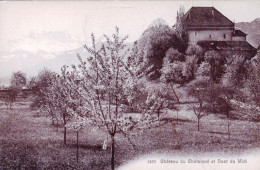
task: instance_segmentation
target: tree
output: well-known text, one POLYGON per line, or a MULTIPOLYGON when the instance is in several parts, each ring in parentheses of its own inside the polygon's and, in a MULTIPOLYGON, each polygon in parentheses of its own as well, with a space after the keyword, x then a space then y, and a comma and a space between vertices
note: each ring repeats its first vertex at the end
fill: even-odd
POLYGON ((199 45, 197 45, 191 44, 193 45, 189 45, 186 50, 185 53, 185 54, 189 56, 194 55, 198 56, 200 60, 202 60, 204 51, 203 50, 199 45))
POLYGON ((9 105, 9 109, 12 110, 12 105, 15 101, 16 97, 18 93, 19 92, 15 89, 9 88, 8 91, 9 89, 7 96, 5 97, 5 101, 8 108, 8 104, 9 105))
POLYGON ((26 74, 20 71, 16 71, 18 72, 14 72, 11 77, 10 81, 10 85, 8 89, 9 90, 8 94, 7 101, 9 104, 9 108, 12 109, 11 107, 13 102, 15 102, 17 96, 21 91, 24 86, 26 86, 27 81, 26 76, 26 74))
POLYGON ((245 57, 244 57, 241 55, 236 55, 229 58, 227 59, 227 63, 225 66, 225 72, 222 78, 222 84, 224 84, 226 86, 231 86, 234 88, 242 88, 247 77, 247 68, 249 68, 248 64, 246 61, 245 57))
POLYGON ((165 59, 168 60, 172 63, 172 62, 177 61, 183 62, 185 61, 185 57, 184 54, 181 53, 177 50, 171 47, 171 48, 168 49, 165 56, 164 61, 165 59))
POLYGON ((201 47, 197 45, 189 45, 185 53, 186 53, 185 62, 183 70, 184 75, 186 78, 187 83, 195 78, 195 75, 199 66, 203 60, 203 51, 201 47))
POLYGON ((143 68, 143 72, 145 72, 148 78, 152 80, 158 79, 160 76, 160 70, 162 67, 163 63, 163 59, 165 56, 167 51, 172 47, 181 51, 182 45, 182 44, 177 36, 174 32, 168 25, 162 24, 153 24, 153 26, 149 27, 142 35, 138 40, 136 44, 138 50, 136 56, 141 59, 144 64, 143 68))
POLYGON ((174 103, 176 101, 175 96, 169 95, 171 94, 169 88, 164 84, 166 83, 159 83, 157 84, 150 84, 146 89, 146 90, 148 93, 148 95, 146 99, 146 112, 155 113, 157 114, 158 119, 160 119, 162 114, 163 114, 163 110, 167 108, 168 109, 176 110, 176 107, 174 103))
POLYGON ((205 52, 205 61, 209 63, 210 65, 210 72, 211 78, 214 82, 218 83, 220 80, 224 72, 224 65, 226 61, 224 57, 222 56, 217 52, 213 50, 205 52))
POLYGON ((169 85, 178 103, 180 103, 180 100, 175 89, 174 84, 179 84, 183 85, 185 81, 185 78, 183 74, 183 62, 175 61, 172 64, 168 58, 165 58, 164 60, 163 67, 161 70, 161 81, 169 85))
POLYGON ((37 109, 47 112, 50 117, 51 115, 52 123, 53 125, 55 119, 58 126, 58 120, 57 116, 54 112, 55 109, 54 108, 53 101, 47 98, 46 94, 47 94, 48 89, 51 85, 52 82, 54 78, 54 72, 46 68, 42 69, 42 71, 41 69, 36 77, 31 77, 28 84, 28 88, 32 91, 33 100, 31 106, 32 109, 36 108, 37 109))
POLYGON ((195 74, 198 68, 198 58, 194 55, 190 55, 192 56, 186 56, 186 60, 184 64, 183 65, 183 74, 185 78, 185 81, 188 82, 194 79, 195 78, 195 74))
POLYGON ((28 86, 35 98, 34 99, 33 103, 33 107, 37 107, 38 108, 43 104, 44 104, 45 97, 44 93, 46 92, 48 87, 50 86, 53 79, 53 77, 54 73, 50 70, 46 68, 45 68, 41 70, 40 70, 37 75, 36 77, 31 77, 29 81, 28 86))
POLYGON ((67 69, 68 66, 63 66, 61 69, 61 75, 57 74, 57 73, 53 75, 53 78, 51 84, 46 90, 45 94, 47 99, 45 102, 46 105, 44 105, 45 109, 49 109, 52 114, 60 121, 61 121, 64 128, 64 145, 66 145, 67 125, 67 123, 74 117, 71 115, 75 115, 75 112, 81 112, 82 107, 81 103, 82 101, 79 94, 78 93, 77 86, 77 82, 74 75, 74 72, 70 73, 67 69))
POLYGON ((53 77, 53 73, 50 69, 44 68, 41 70, 40 70, 37 76, 37 84, 39 88, 44 90, 48 88, 46 87, 49 87, 51 83, 53 77))
POLYGON ((226 115, 228 120, 228 125, 227 123, 228 129, 228 139, 230 139, 230 134, 231 116, 231 111, 235 109, 233 104, 232 101, 234 99, 235 93, 235 89, 234 91, 233 87, 220 86, 220 87, 221 88, 217 89, 220 95, 218 99, 217 98, 217 103, 220 110, 222 114, 226 115))
MULTIPOLYGON (((196 78, 195 82, 193 86, 195 86, 190 88, 190 94, 196 98, 200 98, 199 97, 199 96, 194 95, 194 89, 198 89, 202 90, 203 97, 200 97, 204 103, 204 107, 198 107, 198 110, 196 114, 201 113, 198 111, 202 110, 207 113, 222 114, 223 114, 227 117, 228 121, 227 128, 228 126, 228 137, 230 140, 230 135, 231 115, 231 111, 235 109, 234 104, 232 103, 235 98, 237 95, 238 91, 234 88, 234 84, 230 83, 224 83, 229 77, 225 76, 225 75, 220 79, 218 80, 222 83, 216 83, 216 79, 214 79, 214 74, 217 78, 217 74, 216 67, 214 70, 213 66, 214 67, 220 63, 217 61, 212 61, 214 57, 213 58, 209 57, 206 61, 202 62, 199 67, 196 74, 196 78)), ((213 54, 210 56, 214 56, 213 54)))
POLYGON ((188 90, 188 94, 194 98, 196 102, 197 103, 191 104, 190 108, 193 112, 195 115, 197 119, 197 126, 198 132, 200 129, 200 119, 208 114, 206 114, 207 100, 208 91, 207 88, 207 82, 200 79, 198 79, 191 84, 190 83, 188 90))
POLYGON ((26 78, 26 74, 20 71, 16 71, 18 72, 14 72, 11 77, 10 83, 11 87, 19 88, 20 89, 25 86, 26 86, 27 81, 26 78))
POLYGON ((86 124, 84 119, 81 119, 80 117, 76 117, 74 121, 72 121, 68 124, 67 125, 68 128, 73 130, 76 131, 76 143, 77 147, 76 158, 78 164, 79 158, 79 131, 83 129, 83 128, 86 124))
POLYGON ((211 82, 207 87, 206 89, 207 91, 205 99, 207 103, 206 104, 205 110, 210 113, 219 114, 225 115, 227 119, 227 123, 228 139, 230 139, 230 128, 232 115, 232 111, 235 110, 235 106, 233 103, 233 101, 235 97, 237 92, 234 88, 230 86, 226 86, 221 84, 216 84, 213 82, 211 82))
POLYGON ((187 82, 188 73, 185 60, 185 56, 176 50, 172 48, 170 48, 167 52, 165 57, 163 60, 163 66, 161 70, 160 69, 161 75, 160 80, 165 83, 169 85, 178 103, 180 103, 179 95, 177 95, 177 93, 175 89, 174 84, 177 84, 182 85, 187 82))
MULTIPOLYGON (((82 112, 88 113, 84 116, 87 122, 98 127, 104 127, 110 137, 111 143, 111 169, 115 169, 115 136, 119 133, 123 134, 130 142, 133 146, 135 145, 131 142, 131 138, 135 130, 148 126, 152 120, 158 120, 158 118, 154 112, 147 112, 144 114, 134 114, 130 116, 127 108, 129 105, 129 99, 134 100, 140 96, 133 92, 134 87, 136 87, 135 83, 138 83, 138 79, 136 76, 134 66, 127 58, 127 51, 125 43, 126 37, 122 39, 119 36, 119 29, 116 27, 116 33, 112 35, 112 38, 105 35, 106 42, 102 43, 101 48, 97 49, 94 35, 92 33, 92 47, 85 46, 85 49, 91 54, 85 62, 80 56, 78 56, 80 63, 79 67, 81 80, 78 89, 83 91, 79 94, 85 94, 83 96, 85 103, 82 112), (88 62, 89 67, 87 67, 87 63, 88 62)), ((143 109, 141 103, 136 106, 141 113, 143 109)))
POLYGON ((194 79, 198 68, 199 63, 202 61, 202 55, 203 51, 202 50, 199 46, 191 45, 191 47, 190 45, 186 51, 187 55, 188 56, 185 56, 172 48, 170 48, 167 52, 165 57, 163 60, 163 66, 161 70, 161 79, 167 82, 167 83, 171 83, 171 87, 173 87, 172 83, 176 84, 180 84, 182 85, 194 79))
POLYGON ((177 37, 178 36, 182 43, 184 47, 183 49, 185 50, 187 46, 188 42, 188 35, 186 30, 185 25, 182 18, 185 14, 185 11, 184 6, 180 6, 179 11, 177 11, 176 24, 174 25, 174 29, 176 33, 177 37))
MULTIPOLYGON (((255 114, 255 116, 258 120, 259 122, 260 112, 260 85, 259 87, 260 81, 260 56, 258 55, 251 59, 251 60, 249 64, 248 71, 248 75, 245 83, 244 84, 244 88, 243 93, 246 97, 246 101, 248 102, 249 107, 245 107, 250 110, 252 110, 255 114)), ((243 105, 245 105, 244 102, 243 105)), ((259 126, 258 127, 259 129, 259 126)))
POLYGON ((248 70, 248 77, 245 83, 246 95, 251 103, 259 107, 260 107, 260 85, 259 87, 260 81, 260 58, 259 56, 255 56, 257 57, 252 58, 249 65, 248 70))
POLYGON ((207 62, 202 62, 199 66, 199 67, 196 73, 196 78, 202 81, 205 81, 206 82, 211 80, 211 76, 210 71, 211 73, 211 67, 209 63, 207 62))

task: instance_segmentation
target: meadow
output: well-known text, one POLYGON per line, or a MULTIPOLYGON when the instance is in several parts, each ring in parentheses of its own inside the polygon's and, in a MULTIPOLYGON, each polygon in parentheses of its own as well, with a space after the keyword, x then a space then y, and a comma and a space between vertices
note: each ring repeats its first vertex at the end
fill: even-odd
MULTIPOLYGON (((13 110, 8 109, 2 101, 0 105, 0 169, 110 169, 110 147, 109 142, 106 150, 102 149, 103 142, 108 138, 104 129, 97 129, 91 126, 87 126, 79 132, 79 162, 76 161, 76 131, 69 130, 67 136, 67 145, 63 145, 63 126, 52 125, 50 117, 46 117, 46 114, 30 109, 30 101, 19 101, 14 103, 13 110)), ((162 119, 164 123, 155 128, 145 130, 143 134, 138 134, 133 137, 132 141, 135 147, 132 146, 125 137, 117 134, 116 139, 115 163, 117 167, 125 164, 132 160, 142 156, 152 154, 178 154, 178 155, 202 153, 223 153, 239 155, 255 148, 260 148, 260 138, 259 123, 237 115, 240 119, 235 118, 232 120, 230 128, 231 132, 231 136, 228 140, 227 127, 227 121, 225 116, 211 114, 201 119, 201 124, 200 131, 197 130, 197 125, 196 116, 188 109, 186 104, 182 104, 178 113, 178 120, 176 111, 167 111, 167 113, 162 119)), ((245 115, 242 109, 234 114, 238 115, 245 115)))

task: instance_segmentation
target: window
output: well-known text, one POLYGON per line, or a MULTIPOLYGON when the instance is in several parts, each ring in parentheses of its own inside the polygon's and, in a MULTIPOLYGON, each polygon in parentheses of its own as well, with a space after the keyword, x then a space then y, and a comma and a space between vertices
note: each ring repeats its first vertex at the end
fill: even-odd
POLYGON ((223 38, 226 39, 226 34, 223 34, 223 38))
POLYGON ((211 35, 209 35, 209 38, 211 38, 211 35))
POLYGON ((197 36, 197 32, 195 32, 195 36, 197 36))

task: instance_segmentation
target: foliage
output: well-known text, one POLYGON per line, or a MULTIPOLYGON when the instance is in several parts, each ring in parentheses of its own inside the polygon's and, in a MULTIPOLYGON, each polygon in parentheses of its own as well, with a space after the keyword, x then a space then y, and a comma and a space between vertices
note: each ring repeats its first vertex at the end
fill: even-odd
POLYGON ((57 74, 57 73, 53 75, 53 80, 52 78, 51 84, 47 89, 46 94, 45 92, 46 98, 45 104, 43 109, 47 110, 57 119, 63 124, 64 128, 64 144, 66 144, 66 133, 67 123, 73 118, 75 118, 74 114, 77 114, 82 115, 86 113, 82 112, 83 108, 83 103, 82 94, 80 94, 80 90, 78 88, 78 80, 77 71, 74 66, 74 70, 71 72, 67 71, 67 66, 63 66, 61 69, 61 75, 57 74))
MULTIPOLYGON (((48 88, 51 84, 53 79, 54 73, 50 70, 46 68, 42 69, 42 71, 41 69, 36 77, 31 77, 28 83, 28 87, 32 92, 33 97, 33 101, 31 105, 32 108, 38 108, 36 109, 44 108, 47 104, 46 93, 48 88)), ((52 115, 51 111, 49 109, 48 113, 51 115, 52 115)))
POLYGON ((9 104, 9 108, 12 109, 12 105, 15 101, 17 96, 22 90, 23 87, 26 86, 27 81, 26 76, 26 74, 20 71, 16 71, 18 72, 14 72, 11 77, 10 81, 10 85, 8 89, 8 94, 5 98, 5 101, 9 104))
POLYGON ((224 65, 226 61, 224 57, 222 56, 217 52, 213 50, 209 51, 208 50, 205 54, 205 61, 209 63, 210 65, 210 75, 211 79, 215 82, 219 82, 224 72, 224 65))
POLYGON ((166 57, 164 60, 163 68, 161 70, 161 76, 160 80, 165 83, 169 85, 178 103, 180 102, 179 97, 176 92, 175 87, 174 89, 174 84, 179 84, 183 85, 185 82, 185 77, 183 73, 183 62, 175 61, 172 64, 166 57))
POLYGON ((190 96, 191 96, 196 100, 197 104, 192 105, 191 109, 192 109, 198 120, 198 129, 199 131, 199 127, 200 119, 207 114, 212 113, 217 114, 221 114, 225 115, 228 119, 228 137, 230 140, 231 111, 235 110, 235 105, 231 102, 233 101, 236 94, 236 91, 232 87, 223 85, 224 84, 216 84, 211 78, 210 71, 210 67, 209 63, 205 62, 203 62, 198 70, 198 76, 196 80, 191 84, 190 84, 188 92, 190 96))
MULTIPOLYGON (((136 60, 130 58, 126 55, 130 49, 125 49, 126 45, 124 43, 127 37, 121 39, 119 36, 119 30, 117 27, 116 32, 111 38, 105 35, 106 42, 101 44, 101 48, 97 49, 94 35, 92 33, 92 48, 85 46, 85 49, 92 55, 87 58, 87 62, 83 61, 82 56, 78 56, 80 62, 78 75, 80 79, 78 90, 83 89, 80 93, 85 102, 81 112, 87 113, 83 116, 78 113, 74 112, 74 116, 82 117, 88 123, 96 126, 105 128, 111 140, 111 168, 114 169, 115 139, 115 135, 119 133, 123 134, 134 147, 134 145, 130 139, 137 132, 133 130, 149 128, 151 122, 157 121, 158 119, 156 115, 153 111, 148 112, 146 108, 155 108, 156 106, 145 107, 141 103, 135 104, 134 101, 139 99, 141 94, 147 97, 144 87, 140 81, 140 75, 138 72, 136 60), (145 114, 137 114, 129 115, 128 106, 130 105, 140 112, 145 111, 145 114), (88 61, 89 68, 86 67, 88 61), (121 52, 125 50, 125 54, 121 52), (134 91, 137 89, 138 87, 138 91, 134 91)), ((156 105, 154 101, 151 105, 156 105)))
POLYGON ((170 84, 170 82, 178 84, 183 84, 185 82, 185 78, 183 74, 183 62, 176 61, 172 63, 171 63, 166 60, 165 60, 163 68, 161 70, 162 73, 161 78, 162 81, 169 82, 170 84))
POLYGON ((174 103, 176 100, 174 96, 170 95, 171 94, 171 90, 169 89, 165 83, 161 83, 157 84, 153 84, 147 87, 146 92, 147 90, 148 94, 147 98, 145 102, 147 109, 146 107, 146 112, 151 113, 149 114, 156 113, 158 118, 159 119, 161 118, 159 117, 163 114, 163 110, 166 109, 175 110, 177 109, 175 103, 174 103))
POLYGON ((189 45, 187 48, 185 52, 186 55, 195 55, 201 58, 203 54, 203 50, 199 45, 195 45, 191 44, 193 45, 189 45))
POLYGON ((245 94, 249 100, 249 102, 255 105, 260 106, 260 85, 259 87, 260 81, 260 58, 259 56, 255 56, 257 57, 252 58, 249 65, 248 70, 248 77, 246 82, 245 83, 245 94))
POLYGON ((193 97, 196 103, 191 104, 189 107, 189 109, 193 111, 193 112, 197 118, 197 120, 198 132, 200 129, 200 119, 205 116, 206 116, 208 112, 209 101, 208 94, 209 96, 208 86, 208 82, 203 79, 198 79, 189 84, 187 91, 189 95, 193 97))
POLYGON ((227 63, 225 66, 225 72, 222 78, 222 84, 224 84, 226 86, 230 86, 235 88, 239 88, 243 87, 243 85, 246 79, 247 75, 247 71, 248 65, 244 57, 243 56, 235 55, 227 61, 227 63))
POLYGON ((161 25, 153 26, 151 27, 146 30, 139 39, 136 44, 138 50, 136 55, 144 64, 143 70, 146 74, 148 78, 154 80, 154 79, 158 79, 160 76, 160 70, 162 67, 163 63, 163 59, 165 56, 168 49, 172 47, 176 49, 180 49, 182 47, 181 43, 179 39, 174 32, 168 25, 164 25, 160 24, 161 25))
POLYGON ((195 77, 196 72, 198 68, 198 57, 196 55, 192 55, 190 56, 186 56, 186 60, 184 64, 183 65, 183 75, 185 76, 186 82, 188 82, 194 79, 195 77))
POLYGON ((180 84, 188 83, 189 82, 195 78, 195 75, 199 66, 199 64, 202 60, 202 56, 203 52, 201 48, 198 46, 192 45, 191 44, 186 51, 187 55, 185 56, 172 48, 170 48, 167 52, 165 57, 163 60, 163 67, 161 70, 161 78, 166 79, 167 82, 170 82, 180 84))
POLYGON ((175 62, 173 61, 177 61, 184 62, 185 60, 185 56, 177 50, 171 47, 171 48, 168 49, 165 56, 164 60, 169 60, 170 63, 175 62))
POLYGON ((201 47, 197 45, 189 45, 185 53, 186 53, 185 60, 184 68, 183 69, 183 73, 186 78, 187 83, 188 82, 194 79, 198 68, 200 63, 203 61, 203 51, 201 47))
POLYGON ((27 81, 26 78, 26 74, 20 71, 16 71, 18 72, 14 72, 11 77, 10 84, 10 86, 14 88, 18 88, 20 89, 25 86, 26 86, 27 81))
POLYGON ((178 96, 174 87, 174 84, 178 84, 182 86, 190 80, 194 71, 193 70, 195 69, 193 63, 193 58, 186 58, 186 60, 187 61, 183 62, 183 59, 185 59, 183 54, 180 53, 172 48, 171 48, 167 51, 166 56, 163 60, 163 66, 161 70, 160 69, 161 73, 160 81, 161 81, 169 85, 171 90, 175 96, 175 100, 176 98, 177 102, 180 102, 179 98, 179 94, 178 96))
POLYGON ((179 11, 177 11, 176 24, 174 25, 174 29, 176 33, 176 34, 181 41, 183 45, 184 48, 182 49, 184 50, 186 49, 188 42, 188 35, 186 30, 185 25, 183 22, 182 17, 184 16, 185 12, 185 10, 183 6, 180 6, 179 11))
POLYGON ((207 62, 202 62, 199 67, 196 73, 196 78, 198 79, 207 82, 205 81, 210 81, 211 79, 210 70, 211 72, 211 67, 209 63, 207 62))

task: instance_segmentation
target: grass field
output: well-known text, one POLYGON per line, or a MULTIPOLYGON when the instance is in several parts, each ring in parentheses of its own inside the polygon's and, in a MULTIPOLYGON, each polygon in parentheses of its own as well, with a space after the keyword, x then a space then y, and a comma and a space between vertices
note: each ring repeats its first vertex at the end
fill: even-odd
MULTIPOLYGON (((92 169, 110 169, 110 147, 103 151, 102 146, 103 142, 107 137, 105 131, 101 129, 93 131, 94 127, 88 126, 84 129, 80 131, 80 136, 79 163, 76 163, 76 132, 69 130, 67 136, 67 145, 63 146, 63 126, 58 127, 51 125, 51 121, 49 117, 44 116, 44 114, 33 111, 29 108, 29 102, 14 103, 13 110, 9 110, 2 104, 0 104, 0 169, 92 169)), ((213 153, 217 152, 224 153, 241 154, 253 149, 260 147, 260 135, 257 122, 251 122, 247 120, 233 120, 231 124, 231 139, 228 141, 227 128, 227 121, 224 117, 217 115, 211 115, 201 118, 201 131, 197 131, 197 126, 196 117, 183 105, 178 117, 179 119, 176 129, 177 133, 173 131, 172 123, 167 123, 157 128, 146 130, 144 134, 137 136, 132 140, 136 146, 134 149, 123 136, 116 135, 116 167, 126 163, 143 155, 156 154, 174 154, 213 153)), ((169 111, 165 119, 176 122, 176 112, 169 111)))

